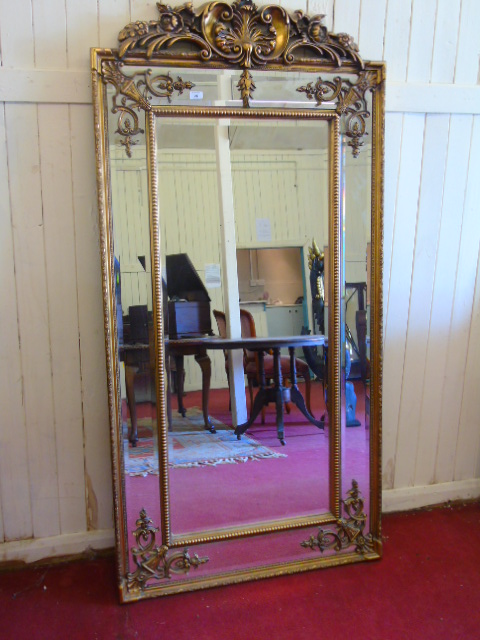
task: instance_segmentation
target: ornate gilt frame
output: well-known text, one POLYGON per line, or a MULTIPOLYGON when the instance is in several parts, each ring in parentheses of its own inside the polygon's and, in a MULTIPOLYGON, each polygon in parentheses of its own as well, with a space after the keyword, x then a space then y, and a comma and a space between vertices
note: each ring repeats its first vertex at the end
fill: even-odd
POLYGON ((282 7, 271 5, 258 10, 251 0, 240 0, 231 5, 215 1, 195 11, 190 3, 174 9, 158 3, 159 19, 128 24, 119 34, 119 50, 92 49, 92 75, 104 306, 104 315, 114 486, 118 582, 121 600, 127 602, 147 597, 376 558, 381 556, 381 437, 383 190, 385 65, 363 61, 350 35, 328 33, 321 16, 308 17, 299 11, 289 15, 282 7), (132 552, 138 570, 128 574, 127 533, 119 413, 119 372, 116 354, 118 349, 114 303, 112 212, 110 198, 110 170, 107 144, 106 85, 115 87, 114 112, 118 114, 118 131, 128 156, 138 134, 142 133, 137 116, 139 108, 145 112, 151 222, 157 397, 161 424, 166 425, 162 305, 156 151, 154 125, 156 117, 233 117, 326 119, 330 124, 330 210, 339 211, 339 186, 338 177, 340 125, 356 158, 361 151, 367 118, 373 116, 372 140, 371 227, 372 236, 371 405, 369 532, 365 533, 364 501, 354 480, 346 500, 341 500, 340 455, 340 216, 330 215, 330 263, 332 267, 329 296, 335 313, 329 315, 332 436, 330 440, 330 513, 247 528, 209 532, 200 535, 172 536, 169 524, 168 475, 165 428, 159 430, 159 447, 162 457, 161 476, 162 547, 155 546, 156 528, 145 513, 140 513, 135 536, 139 544, 132 552), (331 549, 343 553, 245 571, 236 571, 217 576, 169 583, 171 573, 186 573, 209 560, 189 553, 189 546, 308 527, 319 527, 317 533, 299 542, 303 547, 321 551, 331 549), (195 107, 153 106, 152 97, 169 99, 194 85, 162 71, 164 67, 242 70, 238 86, 243 107, 195 107), (336 105, 330 111, 258 109, 252 106, 256 70, 312 72, 312 81, 297 88, 320 108, 327 101, 336 105), (132 76, 122 71, 133 65, 156 68, 132 76), (373 114, 368 113, 365 93, 372 92, 373 114), (165 584, 146 585, 152 575, 165 584), (322 79, 322 73, 339 73, 332 79, 322 79))

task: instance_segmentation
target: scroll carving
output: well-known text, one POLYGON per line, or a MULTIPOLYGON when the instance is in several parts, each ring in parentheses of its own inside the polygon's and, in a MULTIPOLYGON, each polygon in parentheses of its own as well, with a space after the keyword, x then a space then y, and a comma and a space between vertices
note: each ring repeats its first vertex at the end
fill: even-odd
POLYGON ((357 481, 352 479, 352 487, 347 493, 349 497, 343 501, 342 500, 347 517, 341 518, 337 521, 337 530, 325 530, 320 528, 316 536, 312 535, 308 540, 302 542, 301 546, 306 548, 317 549, 323 552, 328 549, 333 549, 336 551, 341 551, 353 546, 356 552, 363 555, 374 551, 374 540, 371 534, 364 534, 367 517, 364 511, 364 500, 359 490, 357 481))
POLYGON ((131 158, 131 147, 138 143, 133 137, 145 132, 139 125, 139 119, 135 109, 151 110, 152 106, 150 102, 153 96, 171 101, 174 92, 180 95, 186 90, 192 89, 195 85, 189 81, 184 81, 179 76, 176 81, 168 74, 153 73, 151 69, 126 77, 121 70, 121 63, 112 61, 105 61, 102 67, 102 77, 105 84, 112 84, 115 88, 116 92, 112 99, 112 113, 118 114, 118 129, 114 132, 123 137, 119 140, 125 148, 127 156, 131 158), (118 104, 119 96, 123 96, 118 104))
POLYGON ((357 158, 364 143, 363 138, 366 133, 366 126, 365 119, 370 117, 365 96, 368 90, 374 91, 376 84, 375 74, 368 71, 361 71, 357 82, 353 83, 346 79, 336 76, 333 81, 323 80, 320 76, 316 82, 299 87, 296 91, 305 93, 307 98, 316 100, 316 105, 320 106, 326 102, 336 102, 336 113, 345 117, 345 135, 350 139, 348 143, 353 150, 353 156, 357 158))
POLYGON ((168 579, 174 574, 188 573, 192 567, 195 568, 209 561, 208 557, 199 558, 195 553, 192 557, 186 548, 181 552, 176 552, 168 557, 168 547, 155 545, 155 535, 158 529, 147 515, 145 509, 141 509, 139 518, 136 522, 137 528, 133 533, 138 546, 132 548, 132 555, 137 568, 134 572, 127 574, 127 583, 129 590, 144 590, 147 586, 148 581, 168 579))

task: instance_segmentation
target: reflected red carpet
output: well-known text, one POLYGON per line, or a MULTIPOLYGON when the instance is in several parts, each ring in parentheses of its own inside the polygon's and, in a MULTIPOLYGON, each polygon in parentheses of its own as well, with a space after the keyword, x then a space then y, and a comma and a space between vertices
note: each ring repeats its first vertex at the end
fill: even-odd
POLYGON ((20 640, 26 639, 113 640, 145 637, 212 639, 274 638, 278 640, 294 638, 298 640, 319 638, 398 639, 474 639, 480 637, 480 617, 478 606, 480 587, 480 504, 384 516, 384 557, 380 562, 329 569, 169 597, 128 605, 119 606, 116 594, 114 561, 109 558, 0 574, 0 638, 20 640))
MULTIPOLYGON (((271 406, 267 411, 264 425, 260 425, 260 417, 247 433, 269 449, 288 457, 269 460, 191 469, 170 469, 170 492, 171 496, 170 515, 173 532, 178 533, 215 529, 224 527, 254 523, 260 519, 266 521, 325 512, 329 507, 329 439, 325 432, 310 424, 293 405, 290 414, 284 416, 287 446, 282 447, 277 436, 275 411, 271 406)), ((368 433, 363 425, 346 430, 343 463, 344 493, 350 488, 352 479, 356 479, 364 496, 368 495, 368 433)), ((133 531, 141 508, 146 508, 149 516, 158 524, 160 520, 158 476, 128 477, 126 481, 127 504, 129 513, 129 531, 133 531)), ((210 398, 210 414, 225 424, 231 425, 227 389, 211 391, 210 398)), ((325 411, 322 386, 314 382, 312 392, 312 410, 318 419, 325 411)), ((201 392, 189 392, 184 400, 187 408, 201 405, 201 392)), ((364 421, 364 407, 361 384, 357 384, 357 416, 364 421)))

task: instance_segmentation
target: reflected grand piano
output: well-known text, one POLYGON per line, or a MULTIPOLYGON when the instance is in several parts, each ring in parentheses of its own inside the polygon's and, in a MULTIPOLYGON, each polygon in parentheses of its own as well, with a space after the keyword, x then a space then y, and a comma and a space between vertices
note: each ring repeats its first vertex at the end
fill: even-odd
MULTIPOLYGON (((206 288, 186 253, 166 255, 166 271, 167 281, 166 286, 168 298, 168 319, 165 330, 169 339, 177 341, 174 349, 168 345, 168 354, 174 358, 176 371, 176 388, 178 403, 178 412, 185 418, 186 410, 183 403, 184 387, 184 357, 190 355, 194 356, 202 371, 202 406, 205 428, 211 432, 216 433, 208 414, 208 406, 211 372, 211 362, 205 348, 189 345, 188 339, 201 337, 207 335, 213 335, 211 322, 210 301, 206 288)), ((169 408, 169 421, 171 425, 171 413, 169 408)))

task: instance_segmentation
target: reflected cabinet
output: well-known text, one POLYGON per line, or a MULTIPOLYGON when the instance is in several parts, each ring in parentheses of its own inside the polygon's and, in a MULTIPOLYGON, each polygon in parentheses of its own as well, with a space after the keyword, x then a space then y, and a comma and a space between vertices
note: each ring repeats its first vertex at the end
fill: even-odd
POLYGON ((133 22, 119 32, 117 49, 92 49, 92 73, 107 367, 114 488, 118 586, 122 602, 377 558, 382 555, 380 471, 382 343, 382 234, 385 65, 364 61, 350 35, 329 33, 321 17, 289 12, 277 5, 258 7, 250 0, 229 3, 213 2, 202 7, 157 5, 157 19, 133 22))

